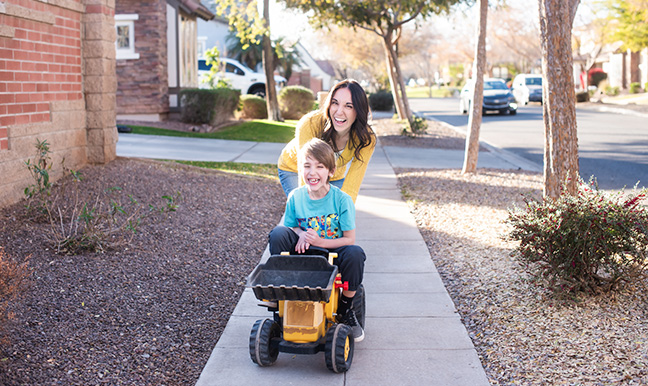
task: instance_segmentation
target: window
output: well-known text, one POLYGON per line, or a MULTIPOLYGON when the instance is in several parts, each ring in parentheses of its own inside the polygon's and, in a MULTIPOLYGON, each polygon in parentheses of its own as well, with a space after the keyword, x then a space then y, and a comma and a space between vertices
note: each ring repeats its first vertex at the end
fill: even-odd
POLYGON ((243 70, 233 64, 227 63, 225 68, 225 72, 227 73, 231 73, 237 75, 243 76, 244 74, 243 70))
POLYGON ((139 19, 138 14, 123 14, 119 15, 115 15, 116 41, 116 59, 139 59, 139 54, 135 52, 134 21, 139 19))

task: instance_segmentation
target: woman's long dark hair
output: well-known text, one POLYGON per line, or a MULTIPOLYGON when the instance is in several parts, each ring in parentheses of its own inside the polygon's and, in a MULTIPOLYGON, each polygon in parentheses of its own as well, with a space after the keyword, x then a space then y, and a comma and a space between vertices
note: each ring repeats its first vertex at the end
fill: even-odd
POLYGON ((368 98, 362 86, 356 81, 352 79, 348 79, 338 82, 329 93, 323 107, 326 118, 325 129, 322 135, 322 139, 331 145, 333 149, 337 150, 334 139, 337 133, 333 127, 330 111, 331 102, 334 94, 341 88, 346 88, 350 90, 353 107, 356 113, 356 118, 351 126, 349 140, 355 149, 354 154, 355 158, 363 162, 360 155, 361 150, 371 144, 374 134, 368 123, 369 111, 368 98))

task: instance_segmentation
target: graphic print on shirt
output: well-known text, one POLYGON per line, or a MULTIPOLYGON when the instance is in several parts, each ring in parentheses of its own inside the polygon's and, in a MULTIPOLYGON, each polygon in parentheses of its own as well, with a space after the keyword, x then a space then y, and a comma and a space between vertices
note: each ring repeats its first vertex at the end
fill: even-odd
POLYGON ((320 216, 305 218, 299 218, 297 219, 299 227, 303 230, 314 229, 321 238, 334 239, 338 238, 342 236, 339 226, 339 214, 334 213, 324 216, 320 216))

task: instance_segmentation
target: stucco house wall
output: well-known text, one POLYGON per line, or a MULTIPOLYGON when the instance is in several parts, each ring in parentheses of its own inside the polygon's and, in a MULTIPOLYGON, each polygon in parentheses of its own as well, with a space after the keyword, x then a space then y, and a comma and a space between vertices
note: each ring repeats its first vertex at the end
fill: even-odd
MULTIPOLYGON (((116 84, 114 61, 114 7, 112 1, 92 0, 7 0, 0 3, 0 207, 15 203, 23 197, 23 190, 33 182, 25 165, 26 161, 35 157, 37 140, 49 142, 54 170, 60 170, 60 163, 64 158, 67 168, 78 169, 89 163, 106 163, 116 158, 115 97, 116 84)), ((61 173, 53 173, 53 178, 59 178, 61 173)))

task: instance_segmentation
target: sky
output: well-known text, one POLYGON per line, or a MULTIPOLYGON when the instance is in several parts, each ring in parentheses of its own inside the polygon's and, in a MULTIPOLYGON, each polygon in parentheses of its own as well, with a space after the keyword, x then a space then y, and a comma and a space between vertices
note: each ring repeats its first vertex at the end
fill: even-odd
MULTIPOLYGON (((309 24, 306 15, 299 11, 287 10, 275 0, 270 0, 270 9, 271 31, 274 39, 282 36, 290 39, 292 38, 299 39, 313 57, 318 58, 317 42, 315 38, 315 33, 309 24)), ((506 0, 511 6, 520 9, 524 11, 523 17, 531 19, 537 23, 538 13, 538 0, 506 0)), ((575 21, 575 25, 587 21, 590 14, 589 10, 589 6, 598 0, 581 0, 575 21)), ((440 30, 452 31, 458 25, 443 27, 441 24, 445 22, 450 24, 452 19, 447 16, 439 16, 439 20, 435 21, 435 24, 440 25, 440 30)), ((469 18, 476 18, 475 11, 477 7, 473 5, 472 9, 467 10, 466 13, 469 18)), ((469 23, 465 26, 472 31, 474 28, 474 23, 469 23)))

